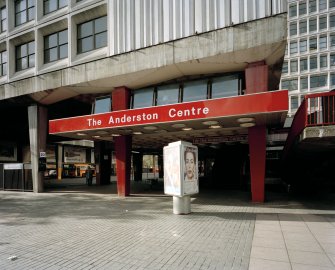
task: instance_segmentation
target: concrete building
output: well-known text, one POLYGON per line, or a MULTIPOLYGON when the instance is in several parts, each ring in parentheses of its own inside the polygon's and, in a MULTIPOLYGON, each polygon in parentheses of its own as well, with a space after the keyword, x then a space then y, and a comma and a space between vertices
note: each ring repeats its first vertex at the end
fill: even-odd
MULTIPOLYGON (((1 15, 0 51, 1 56, 0 100, 1 120, 5 130, 0 133, 2 152, 0 162, 19 162, 31 164, 34 192, 43 192, 43 173, 39 169, 39 162, 47 150, 47 146, 66 139, 94 141, 94 155, 87 147, 84 158, 85 162, 94 158, 97 168, 97 184, 109 183, 111 164, 111 151, 115 150, 119 196, 129 195, 130 164, 132 151, 138 153, 152 152, 161 153, 162 147, 175 140, 184 140, 198 144, 205 166, 215 164, 217 168, 209 167, 219 180, 225 175, 236 184, 250 167, 252 197, 254 201, 263 201, 266 149, 267 144, 274 144, 277 130, 282 128, 287 112, 287 91, 277 91, 279 86, 286 41, 286 14, 287 2, 283 0, 254 0, 250 1, 210 0, 128 0, 76 1, 57 0, 49 1, 0 1, 1 15), (160 113, 167 113, 170 118, 158 119, 160 113), (55 120, 50 122, 48 135, 48 120, 55 120)), ((63 146, 57 143, 54 152, 54 160, 59 175, 63 169, 66 159, 70 160, 73 151, 65 151, 63 146)), ((133 154, 133 168, 137 168, 137 173, 142 170, 140 159, 133 154)))
POLYGON ((289 89, 290 105, 289 116, 294 115, 306 94, 329 91, 335 88, 335 74, 334 70, 335 64, 335 0, 307 0, 303 1, 291 0, 288 3, 288 17, 287 26, 288 30, 287 45, 283 67, 281 85, 281 89, 289 89))

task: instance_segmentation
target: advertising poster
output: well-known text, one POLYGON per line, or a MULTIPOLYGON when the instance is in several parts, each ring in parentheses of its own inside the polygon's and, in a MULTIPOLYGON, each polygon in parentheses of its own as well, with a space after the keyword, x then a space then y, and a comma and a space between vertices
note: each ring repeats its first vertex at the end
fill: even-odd
POLYGON ((86 161, 86 150, 85 148, 81 148, 69 146, 64 146, 64 162, 67 163, 85 163, 86 161))
POLYGON ((172 146, 168 146, 164 147, 163 153, 164 173, 164 193, 170 195, 176 196, 180 196, 182 195, 181 190, 181 177, 180 154, 180 145, 176 145, 172 146))
POLYGON ((199 192, 198 183, 198 150, 196 146, 194 146, 182 145, 183 167, 182 165, 183 171, 183 195, 197 194, 199 192))

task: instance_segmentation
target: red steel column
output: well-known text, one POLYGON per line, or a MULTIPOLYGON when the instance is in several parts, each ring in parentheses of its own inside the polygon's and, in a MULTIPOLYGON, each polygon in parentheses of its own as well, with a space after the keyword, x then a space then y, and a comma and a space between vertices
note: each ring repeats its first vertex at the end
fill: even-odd
MULTIPOLYGON (((248 134, 250 161, 251 184, 252 202, 264 202, 265 192, 265 172, 266 150, 266 126, 255 126, 248 129, 248 134)), ((246 85, 246 94, 250 94, 268 91, 268 67, 263 60, 262 61, 249 64, 245 71, 246 85)))
MULTIPOLYGON (((131 151, 132 137, 128 135, 123 136, 115 137, 115 141, 116 163, 117 187, 119 196, 129 196, 130 192, 130 185, 131 163, 131 151)), ((112 107, 113 111, 129 109, 130 103, 130 90, 125 87, 119 87, 114 89, 112 93, 112 107)))
POLYGON ((266 126, 257 126, 249 128, 248 133, 250 162, 251 184, 251 188, 252 202, 264 202, 265 186, 265 171, 266 149, 266 126))

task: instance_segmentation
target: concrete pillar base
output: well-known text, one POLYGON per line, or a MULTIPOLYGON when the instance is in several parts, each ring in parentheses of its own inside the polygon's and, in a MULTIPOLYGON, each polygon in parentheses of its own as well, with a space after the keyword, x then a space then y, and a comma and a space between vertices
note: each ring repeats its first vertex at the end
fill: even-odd
POLYGON ((173 213, 176 214, 187 214, 191 213, 191 209, 190 196, 185 196, 181 197, 173 196, 173 213))

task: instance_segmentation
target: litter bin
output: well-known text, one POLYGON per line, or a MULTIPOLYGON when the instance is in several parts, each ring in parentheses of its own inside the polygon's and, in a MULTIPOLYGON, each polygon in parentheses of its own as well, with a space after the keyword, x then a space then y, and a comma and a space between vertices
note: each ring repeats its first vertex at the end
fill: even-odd
POLYGON ((88 167, 86 171, 86 176, 85 174, 86 178, 86 182, 88 186, 91 186, 92 184, 93 173, 90 167, 88 167))

